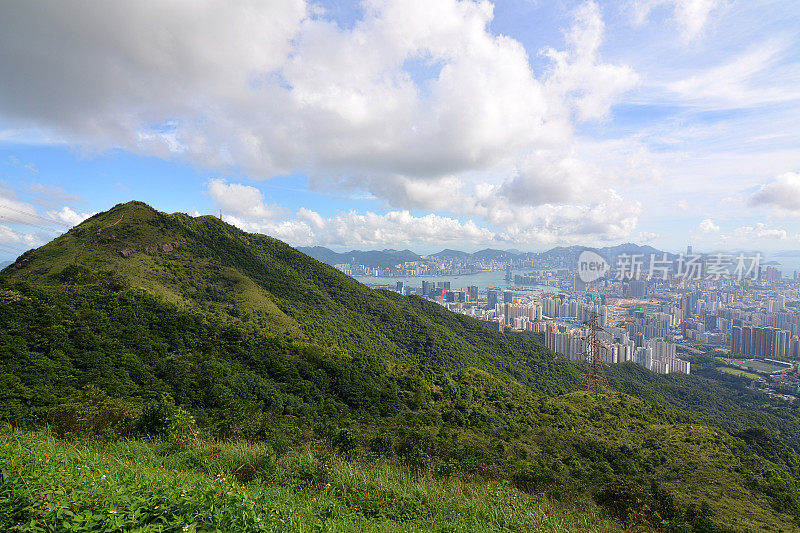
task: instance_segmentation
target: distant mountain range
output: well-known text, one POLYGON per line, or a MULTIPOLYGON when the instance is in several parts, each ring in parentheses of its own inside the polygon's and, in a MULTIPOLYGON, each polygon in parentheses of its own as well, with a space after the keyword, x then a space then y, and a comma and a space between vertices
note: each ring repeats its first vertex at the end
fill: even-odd
POLYGON ((356 250, 352 250, 348 252, 337 253, 327 248, 319 246, 312 247, 298 247, 297 250, 319 261, 330 265, 354 263, 373 267, 386 268, 394 266, 401 263, 420 260, 420 256, 409 250, 396 250, 390 249, 366 251, 356 250))
MULTIPOLYGON (((445 249, 437 253, 423 256, 409 250, 398 250, 390 249, 366 251, 356 250, 339 253, 322 246, 299 247, 298 250, 322 262, 330 265, 355 263, 370 267, 387 268, 406 262, 428 259, 439 260, 454 260, 497 261, 520 260, 538 258, 544 260, 556 261, 560 260, 568 264, 574 263, 582 251, 590 248, 580 246, 556 247, 544 252, 525 252, 515 249, 504 250, 488 248, 471 253, 452 249, 445 249)), ((620 253, 641 254, 647 259, 652 253, 660 257, 665 253, 647 245, 642 246, 631 242, 619 245, 594 249, 612 262, 620 253)), ((668 254, 670 258, 676 254, 668 254)))

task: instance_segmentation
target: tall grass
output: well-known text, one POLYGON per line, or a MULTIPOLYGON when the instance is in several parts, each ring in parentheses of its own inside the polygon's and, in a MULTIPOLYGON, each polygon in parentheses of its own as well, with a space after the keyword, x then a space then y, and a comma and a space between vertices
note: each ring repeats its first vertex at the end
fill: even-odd
POLYGON ((425 531, 448 532, 473 531, 616 531, 614 524, 600 517, 596 508, 589 504, 569 507, 542 497, 522 493, 505 483, 465 481, 456 477, 439 478, 430 472, 417 472, 378 458, 344 459, 323 446, 309 446, 278 456, 267 446, 237 441, 176 444, 130 440, 110 443, 57 440, 46 431, 32 432, 5 431, 0 437, 2 480, 0 484, 0 529, 12 531, 104 531, 123 529, 134 531, 337 531, 425 531))

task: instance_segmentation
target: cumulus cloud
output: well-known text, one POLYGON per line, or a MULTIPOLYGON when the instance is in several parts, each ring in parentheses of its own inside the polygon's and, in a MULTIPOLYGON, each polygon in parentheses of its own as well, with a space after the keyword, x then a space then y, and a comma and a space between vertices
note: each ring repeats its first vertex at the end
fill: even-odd
POLYGON ((79 224, 96 213, 78 213, 69 207, 65 206, 59 210, 55 210, 47 212, 46 215, 50 220, 59 221, 71 227, 79 224))
POLYGON ((800 215, 800 173, 789 172, 780 175, 772 182, 762 185, 748 200, 749 204, 755 206, 762 206, 773 207, 785 214, 800 215))
POLYGON ((699 223, 698 229, 703 233, 717 233, 720 231, 720 227, 710 218, 706 218, 699 223))
POLYGON ((517 206, 510 210, 505 209, 507 201, 496 189, 488 188, 484 195, 472 199, 460 198, 465 204, 463 211, 471 215, 467 220, 434 214, 417 216, 406 210, 396 210, 381 214, 372 212, 360 213, 353 211, 327 218, 308 208, 300 208, 292 218, 280 220, 238 216, 231 214, 223 215, 224 220, 246 231, 267 234, 295 245, 319 244, 349 246, 387 246, 434 242, 489 245, 499 243, 529 246, 584 243, 587 238, 602 242, 612 242, 628 238, 635 227, 642 210, 641 203, 626 201, 612 190, 606 191, 607 201, 590 205, 559 205, 517 206), (476 222, 475 217, 488 222, 488 225, 476 222))
POLYGON ((454 242, 463 243, 486 243, 498 240, 498 236, 489 229, 480 227, 473 221, 462 222, 454 218, 430 214, 422 216, 413 216, 409 211, 390 211, 384 214, 350 212, 325 219, 313 210, 302 208, 294 219, 278 221, 247 221, 232 217, 223 217, 229 222, 247 231, 262 233, 284 240, 294 245, 304 245, 319 244, 349 246, 373 246, 400 245, 414 243, 454 242))
MULTIPOLYGON (((31 127, 90 149, 117 147, 166 158, 177 158, 212 168, 235 168, 256 179, 289 172, 306 173, 311 188, 367 191, 398 213, 419 208, 454 215, 429 222, 453 229, 444 219, 479 218, 491 225, 504 220, 496 232, 509 238, 552 239, 553 232, 578 227, 594 235, 620 235, 635 228, 638 212, 597 180, 605 179, 575 151, 573 121, 604 120, 619 97, 639 83, 639 77, 628 65, 607 63, 601 58, 604 24, 598 4, 589 0, 574 11, 564 50, 543 50, 551 65, 540 78, 533 74, 526 49, 512 37, 492 34, 493 5, 485 0, 373 0, 363 3, 364 15, 348 29, 322 17, 303 0, 230 3, 223 0, 112 2, 83 0, 70 4, 49 0, 14 4, 0 21, 0 70, 11 74, 0 88, 0 117, 16 128, 31 127), (628 206, 623 215, 607 212, 607 205, 628 206), (421 78, 413 65, 423 65, 433 74, 421 78), (496 213, 520 210, 521 218, 496 213)), ((224 211, 244 222, 259 224, 286 216, 278 206, 268 205, 257 188, 216 179, 207 184, 207 192, 224 211)), ((321 224, 308 213, 283 222, 281 231, 300 234, 321 224)), ((357 228, 366 227, 361 214, 341 218, 357 228)))
POLYGON ((66 205, 58 210, 41 213, 34 204, 20 200, 13 191, 0 189, 0 242, 3 246, 2 253, 7 254, 11 253, 17 255, 29 248, 41 246, 59 234, 89 217, 92 213, 78 213, 66 205))
POLYGON ((763 222, 759 222, 752 226, 742 226, 733 231, 733 238, 746 242, 751 243, 766 239, 775 240, 785 240, 790 236, 786 230, 778 228, 772 228, 763 222))
POLYGON ((286 211, 276 205, 266 205, 262 193, 258 188, 236 183, 231 183, 219 178, 212 178, 207 184, 207 192, 211 197, 225 212, 248 219, 275 219, 286 215, 286 211))
POLYGON ((559 51, 549 48, 544 52, 554 63, 546 81, 547 87, 566 98, 576 109, 579 119, 583 121, 604 118, 609 114, 611 106, 619 96, 636 86, 640 81, 639 77, 633 69, 626 65, 615 65, 602 62, 599 56, 599 49, 602 42, 604 24, 597 3, 591 1, 583 4, 574 11, 575 22, 565 36, 570 48, 564 51, 559 51))

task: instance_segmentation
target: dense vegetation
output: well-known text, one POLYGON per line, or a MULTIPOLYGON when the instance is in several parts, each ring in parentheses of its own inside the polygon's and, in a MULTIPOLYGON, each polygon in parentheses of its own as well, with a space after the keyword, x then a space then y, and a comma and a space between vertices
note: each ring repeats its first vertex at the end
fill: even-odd
POLYGON ((692 357, 692 375, 658 375, 632 363, 613 365, 608 371, 609 380, 615 389, 690 414, 708 424, 720 427, 734 433, 757 427, 766 428, 796 450, 800 450, 800 406, 787 401, 774 398, 765 399, 763 394, 748 388, 749 379, 718 371, 710 357, 692 357))
POLYGON ((185 444, 126 441, 107 444, 59 441, 42 432, 23 435, 9 432, 0 435, 0 462, 14 469, 0 481, 0 527, 4 531, 43 531, 52 530, 91 531, 131 530, 142 531, 274 531, 283 532, 346 531, 360 532, 379 531, 541 531, 557 533, 619 530, 612 520, 602 518, 595 506, 566 506, 498 482, 478 483, 426 474, 414 475, 381 458, 344 459, 328 449, 304 447, 278 457, 269 446, 238 441, 224 443, 194 442, 185 444))
MULTIPOLYGON (((108 464, 133 447, 141 454, 122 458, 158 478, 161 468, 198 470, 194 478, 163 488, 160 497, 175 491, 195 494, 169 515, 179 522, 189 508, 216 524, 196 507, 214 488, 209 465, 247 485, 233 492, 259 490, 305 509, 310 521, 325 501, 342 511, 341 529, 362 529, 365 518, 375 527, 446 527, 451 511, 476 528, 530 529, 539 505, 576 505, 591 516, 592 527, 607 528, 595 515, 597 506, 618 524, 677 531, 750 530, 793 530, 800 520, 800 493, 797 486, 798 458, 791 435, 781 441, 762 425, 785 437, 798 423, 790 408, 772 412, 758 408, 732 375, 730 385, 709 378, 656 376, 624 364, 609 371, 616 388, 654 403, 618 393, 593 396, 573 391, 579 369, 525 336, 504 335, 475 320, 455 314, 422 299, 372 290, 273 239, 244 233, 214 219, 161 214, 135 202, 96 216, 48 245, 26 254, 0 278, 0 419, 31 432, 47 423, 60 439, 91 438, 109 445, 86 445, 92 463, 108 464), (468 483, 474 496, 455 511, 426 502, 423 516, 375 513, 382 492, 374 487, 357 496, 325 489, 334 462, 334 472, 356 469, 367 479, 381 469, 403 478, 402 494, 427 488, 427 497, 454 484, 468 483), (260 459, 219 464, 202 454, 186 464, 171 456, 154 460, 151 454, 169 448, 179 457, 233 441, 264 453, 260 459), (527 505, 505 523, 486 516, 499 512, 482 487, 497 486, 527 505), (313 454, 301 474, 274 465, 296 458, 301 450, 326 450, 325 461, 313 454), (282 492, 299 475, 313 495, 282 492), (701 425, 699 419, 738 433, 738 437, 701 425), (164 252, 152 248, 162 243, 175 243, 164 252), (151 445, 138 441, 143 438, 166 443, 151 445)), ((43 511, 21 493, 22 479, 59 486, 83 499, 70 506, 105 512, 114 501, 64 488, 74 476, 51 461, 39 466, 29 460, 36 434, 9 433, 5 462, 15 460, 0 489, 0 515, 8 524, 33 520, 43 511)), ((77 447, 47 440, 49 457, 74 457, 77 447)), ((150 498, 121 476, 115 489, 150 498)), ((580 529, 572 511, 563 511, 573 529, 580 529)))

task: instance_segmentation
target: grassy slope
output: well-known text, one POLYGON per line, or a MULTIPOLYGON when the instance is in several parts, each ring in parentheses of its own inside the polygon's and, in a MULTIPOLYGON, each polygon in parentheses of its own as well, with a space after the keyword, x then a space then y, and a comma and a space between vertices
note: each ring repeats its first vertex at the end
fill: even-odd
POLYGON ((34 531, 71 528, 75 531, 102 531, 132 528, 136 531, 348 531, 357 532, 380 531, 540 531, 551 532, 618 531, 614 523, 600 517, 596 507, 568 508, 541 497, 530 496, 501 483, 468 483, 455 478, 439 479, 428 474, 412 475, 407 469, 385 462, 347 462, 322 450, 306 449, 277 459, 268 448, 248 443, 150 444, 131 440, 106 445, 58 442, 46 433, 10 433, 0 434, 0 462, 10 469, 0 482, 0 527, 5 530, 34 531), (244 484, 233 475, 246 471, 250 482, 244 484))

